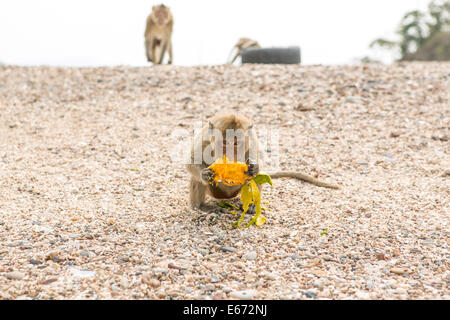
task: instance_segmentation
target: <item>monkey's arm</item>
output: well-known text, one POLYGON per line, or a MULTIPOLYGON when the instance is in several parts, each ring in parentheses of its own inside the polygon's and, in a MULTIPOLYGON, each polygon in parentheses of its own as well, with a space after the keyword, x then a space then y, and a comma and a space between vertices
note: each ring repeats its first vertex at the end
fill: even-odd
POLYGON ((301 180, 311 183, 317 186, 335 189, 340 189, 340 186, 335 185, 320 181, 310 176, 299 172, 287 171, 280 171, 275 173, 269 174, 272 179, 280 178, 285 177, 295 178, 301 180))
POLYGON ((190 172, 193 179, 204 184, 209 184, 212 180, 214 176, 214 175, 213 171, 203 164, 187 164, 187 170, 190 172))
POLYGON ((147 37, 150 32, 151 27, 153 23, 152 22, 151 13, 147 18, 146 22, 146 26, 144 35, 147 39, 147 37))
POLYGON ((240 53, 240 49, 235 46, 231 51, 229 55, 229 56, 232 55, 232 59, 229 59, 229 64, 233 64, 238 57, 239 57, 240 53))

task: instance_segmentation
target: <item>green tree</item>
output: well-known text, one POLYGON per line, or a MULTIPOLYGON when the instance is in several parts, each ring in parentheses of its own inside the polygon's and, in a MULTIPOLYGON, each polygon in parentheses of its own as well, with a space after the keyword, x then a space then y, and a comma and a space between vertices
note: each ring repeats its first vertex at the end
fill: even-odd
POLYGON ((389 50, 393 50, 400 54, 400 61, 416 52, 425 45, 425 43, 439 33, 450 31, 450 1, 446 0, 432 0, 428 7, 428 12, 423 12, 416 10, 406 13, 403 17, 396 33, 399 37, 399 41, 395 41, 381 38, 374 40, 370 45, 371 48, 378 47, 385 48, 389 50))

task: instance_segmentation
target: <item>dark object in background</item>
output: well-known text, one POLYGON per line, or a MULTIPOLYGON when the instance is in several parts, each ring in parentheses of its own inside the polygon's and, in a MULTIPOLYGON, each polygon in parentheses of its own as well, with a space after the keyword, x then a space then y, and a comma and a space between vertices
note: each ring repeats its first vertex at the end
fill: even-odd
POLYGON ((277 64, 298 64, 301 62, 300 49, 301 48, 293 46, 295 47, 279 48, 249 48, 244 50, 241 54, 241 58, 242 64, 247 63, 277 64))

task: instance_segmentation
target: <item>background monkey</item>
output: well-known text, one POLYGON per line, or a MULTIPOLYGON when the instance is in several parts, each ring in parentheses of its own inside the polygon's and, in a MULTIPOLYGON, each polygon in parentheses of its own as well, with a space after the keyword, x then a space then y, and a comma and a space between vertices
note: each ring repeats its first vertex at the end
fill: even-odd
POLYGON ((145 33, 145 44, 147 60, 156 64, 161 64, 163 60, 166 50, 169 52, 169 64, 172 64, 173 58, 172 47, 172 43, 171 39, 174 20, 170 9, 163 4, 152 7, 152 11, 148 17, 147 17, 145 33))
POLYGON ((233 48, 231 52, 230 51, 230 56, 234 51, 234 54, 228 63, 231 64, 239 57, 243 50, 247 49, 248 48, 260 48, 260 45, 255 41, 251 39, 247 38, 240 38, 233 48))
MULTIPOLYGON (((251 121, 241 114, 235 113, 224 113, 211 118, 208 124, 203 127, 201 133, 195 137, 191 148, 190 161, 187 165, 187 170, 191 173, 190 188, 190 204, 192 208, 198 208, 204 203, 206 194, 216 199, 230 199, 235 197, 239 194, 242 185, 232 186, 227 186, 221 183, 217 185, 213 182, 214 174, 212 170, 208 168, 217 158, 221 157, 221 152, 216 152, 217 146, 222 147, 222 154, 227 154, 227 144, 234 151, 235 161, 238 154, 238 143, 236 139, 230 141, 226 141, 226 134, 223 133, 228 129, 238 130, 241 129, 244 133, 244 138, 243 142, 245 162, 249 165, 246 174, 250 176, 254 176, 260 171, 261 167, 262 151, 251 121), (222 133, 223 141, 217 144, 211 134, 211 130, 218 130, 222 133), (209 161, 205 161, 203 156, 208 147, 211 151, 212 157, 209 161), (201 163, 195 163, 195 154, 202 154, 201 163)), ((283 171, 270 174, 271 178, 292 177, 323 187, 339 189, 339 186, 320 181, 308 175, 299 172, 283 171)))

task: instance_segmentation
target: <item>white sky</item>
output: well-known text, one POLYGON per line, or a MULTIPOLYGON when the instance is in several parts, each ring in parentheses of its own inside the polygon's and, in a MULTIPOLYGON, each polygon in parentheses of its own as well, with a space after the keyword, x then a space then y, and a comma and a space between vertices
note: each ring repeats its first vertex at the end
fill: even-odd
MULTIPOLYGON (((175 19, 173 39, 175 65, 224 64, 231 49, 239 37, 246 36, 255 39, 264 47, 297 45, 302 48, 302 64, 339 64, 352 63, 355 58, 370 55, 388 62, 391 56, 370 50, 367 45, 377 37, 392 37, 401 18, 407 11, 426 8, 429 0, 244 0, 164 0, 171 9, 175 19)), ((144 38, 145 21, 153 5, 163 1, 135 0, 0 0, 0 61, 8 64, 27 65, 54 65, 77 66, 113 65, 148 65, 145 57, 144 38)))

